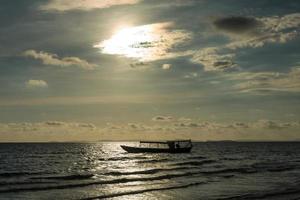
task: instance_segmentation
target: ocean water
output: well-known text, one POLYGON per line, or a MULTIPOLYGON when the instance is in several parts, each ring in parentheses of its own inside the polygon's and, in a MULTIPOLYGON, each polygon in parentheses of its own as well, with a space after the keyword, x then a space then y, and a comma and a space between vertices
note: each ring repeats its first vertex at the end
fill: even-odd
POLYGON ((206 200, 213 199, 300 199, 300 143, 284 143, 276 142, 272 143, 256 142, 210 142, 194 143, 194 147, 190 154, 130 154, 125 152, 120 148, 120 144, 134 144, 127 142, 101 142, 97 143, 38 143, 0 144, 0 199, 125 199, 202 199, 206 200))

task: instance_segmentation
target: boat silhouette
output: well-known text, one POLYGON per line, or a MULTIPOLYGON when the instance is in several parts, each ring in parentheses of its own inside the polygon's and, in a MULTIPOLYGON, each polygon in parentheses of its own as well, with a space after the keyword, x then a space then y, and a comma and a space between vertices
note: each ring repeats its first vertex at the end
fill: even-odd
POLYGON ((129 153, 187 153, 191 152, 192 146, 193 148, 191 140, 171 140, 169 141, 140 141, 139 146, 133 146, 121 145, 122 150, 123 149, 129 153))

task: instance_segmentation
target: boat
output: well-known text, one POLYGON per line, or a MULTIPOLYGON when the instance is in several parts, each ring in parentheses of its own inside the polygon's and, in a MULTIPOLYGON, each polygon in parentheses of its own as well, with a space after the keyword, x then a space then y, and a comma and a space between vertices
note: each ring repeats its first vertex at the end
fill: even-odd
POLYGON ((121 145, 122 149, 129 153, 190 153, 193 146, 191 140, 172 140, 170 141, 141 141, 139 142, 139 146, 133 146, 121 145))

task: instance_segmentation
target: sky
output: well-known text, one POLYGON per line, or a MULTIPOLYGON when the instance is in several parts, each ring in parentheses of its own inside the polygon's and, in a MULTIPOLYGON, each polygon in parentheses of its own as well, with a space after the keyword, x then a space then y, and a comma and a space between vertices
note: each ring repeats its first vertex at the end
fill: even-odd
POLYGON ((117 140, 145 140, 190 139, 203 141, 212 140, 300 140, 300 2, 296 0, 229 0, 219 1, 197 0, 33 0, 19 1, 1 0, 0 12, 0 142, 80 141, 117 140))

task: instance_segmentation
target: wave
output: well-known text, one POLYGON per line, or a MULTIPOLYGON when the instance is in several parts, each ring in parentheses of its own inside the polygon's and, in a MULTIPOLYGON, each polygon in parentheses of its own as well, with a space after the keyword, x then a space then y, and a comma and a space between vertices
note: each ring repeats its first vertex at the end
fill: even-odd
POLYGON ((10 177, 17 177, 22 176, 35 175, 39 175, 43 173, 37 172, 8 172, 6 173, 0 173, 0 177, 7 177, 5 178, 10 177))
POLYGON ((76 184, 66 184, 62 185, 46 186, 35 187, 17 188, 12 188, 0 190, 0 193, 22 192, 31 191, 55 190, 56 189, 64 189, 82 187, 93 185, 116 184, 132 182, 141 181, 157 181, 161 180, 170 179, 181 177, 197 175, 201 173, 197 172, 185 172, 187 173, 174 174, 170 174, 152 177, 132 178, 125 178, 109 180, 100 181, 88 182, 76 184))
POLYGON ((244 200, 249 199, 247 200, 255 199, 253 200, 262 199, 270 199, 274 198, 279 197, 283 199, 299 199, 297 198, 291 198, 293 197, 284 198, 288 195, 297 195, 298 198, 300 194, 299 185, 298 187, 292 188, 288 188, 283 190, 281 189, 274 191, 268 191, 263 193, 253 194, 254 193, 248 194, 244 194, 232 196, 230 197, 220 198, 217 200, 244 200))
POLYGON ((33 177, 29 179, 48 179, 63 180, 76 180, 89 179, 93 177, 95 175, 93 174, 76 174, 76 175, 60 176, 49 176, 37 177, 33 177))
POLYGON ((153 159, 147 160, 135 161, 138 163, 157 163, 169 161, 171 159, 166 158, 164 159, 153 159))
POLYGON ((281 172, 286 171, 293 170, 296 168, 292 166, 275 166, 268 168, 257 167, 251 166, 243 166, 245 167, 235 168, 227 168, 218 170, 210 171, 204 171, 201 173, 206 174, 216 174, 231 173, 248 174, 257 173, 262 171, 273 172, 281 172))
POLYGON ((300 167, 294 164, 282 163, 274 162, 268 163, 262 162, 260 163, 255 163, 251 165, 251 167, 257 170, 261 171, 276 172, 280 172, 294 170, 300 167))
MULTIPOLYGON (((40 191, 45 190, 66 189, 70 188, 83 187, 93 185, 116 184, 132 182, 141 181, 158 181, 162 180, 169 179, 184 177, 191 177, 197 175, 204 174, 208 175, 209 174, 235 173, 254 173, 250 169, 240 168, 236 169, 225 169, 214 171, 205 171, 187 172, 183 173, 167 174, 158 176, 150 177, 125 178, 88 182, 79 183, 75 184, 67 184, 57 185, 45 186, 31 187, 21 188, 23 187, 16 188, 12 188, 0 190, 0 193, 23 192, 21 191, 40 191)), ((112 175, 119 176, 119 175, 142 174, 153 174, 157 173, 161 171, 172 171, 188 169, 194 168, 196 169, 198 167, 176 167, 178 168, 154 169, 146 170, 142 171, 128 172, 120 173, 122 172, 108 172, 112 175)), ((71 180, 84 179, 88 179, 94 176, 93 174, 89 174, 85 175, 78 175, 64 176, 42 177, 32 177, 39 179, 54 179, 71 180)))
POLYGON ((178 166, 185 165, 192 165, 197 166, 207 164, 214 163, 217 161, 213 160, 205 160, 201 161, 192 161, 182 162, 172 164, 174 165, 180 165, 178 166))
POLYGON ((268 169, 267 170, 267 171, 272 172, 280 172, 293 170, 296 168, 291 166, 287 166, 285 167, 276 167, 268 169))
POLYGON ((202 171, 203 174, 215 174, 230 173, 240 173, 245 174, 254 173, 258 172, 254 169, 250 168, 228 168, 226 169, 217 170, 211 171, 202 171))
POLYGON ((123 175, 130 175, 145 174, 153 174, 157 173, 161 171, 161 169, 151 169, 149 170, 136 171, 128 172, 119 172, 117 171, 105 173, 104 175, 118 176, 123 175))
POLYGON ((117 193, 105 195, 97 196, 93 197, 83 198, 80 200, 85 200, 102 199, 112 198, 116 197, 128 195, 139 194, 147 192, 157 191, 168 190, 177 189, 186 188, 199 185, 202 184, 206 183, 204 182, 195 182, 193 183, 182 185, 158 188, 152 188, 140 190, 124 192, 117 193))
POLYGON ((243 160, 247 158, 237 158, 229 157, 225 157, 220 160, 236 161, 243 160))
POLYGON ((197 169, 194 167, 176 167, 174 168, 160 168, 144 170, 139 171, 123 172, 115 171, 106 173, 103 175, 110 175, 115 176, 126 175, 130 175, 147 174, 153 174, 165 171, 177 171, 182 170, 197 169))
POLYGON ((0 186, 8 186, 23 185, 27 185, 42 184, 53 184, 58 182, 50 181, 25 181, 23 182, 2 182, 1 181, 0 186))
POLYGON ((208 157, 202 156, 191 156, 193 157, 189 157, 189 159, 206 159, 208 157))
POLYGON ((104 158, 100 158, 97 160, 102 161, 121 161, 126 160, 141 159, 145 159, 149 158, 145 156, 140 156, 128 157, 124 156, 126 157, 118 157, 104 158))

